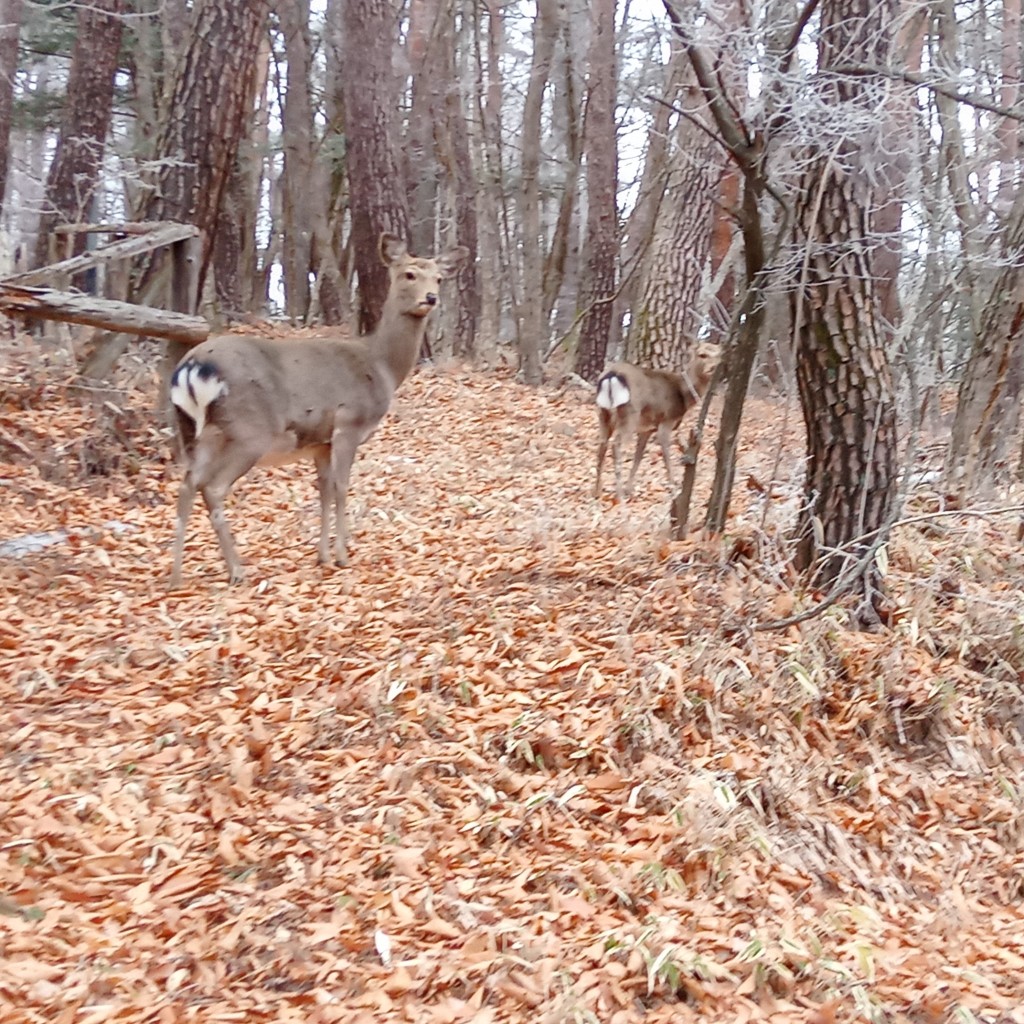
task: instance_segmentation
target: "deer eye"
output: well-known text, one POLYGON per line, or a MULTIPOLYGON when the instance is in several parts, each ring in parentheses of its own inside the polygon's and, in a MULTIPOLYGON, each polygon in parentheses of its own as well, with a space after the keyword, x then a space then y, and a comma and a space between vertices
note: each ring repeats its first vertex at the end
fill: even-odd
POLYGON ((415 273, 411 271, 407 271, 405 275, 407 280, 412 281, 416 279, 415 273))

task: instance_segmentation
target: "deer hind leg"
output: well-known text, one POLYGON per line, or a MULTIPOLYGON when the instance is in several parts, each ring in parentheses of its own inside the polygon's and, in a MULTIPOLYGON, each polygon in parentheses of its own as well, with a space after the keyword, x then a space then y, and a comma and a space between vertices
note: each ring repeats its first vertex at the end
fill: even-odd
POLYGON ((258 461, 266 446, 243 446, 224 441, 215 453, 209 453, 201 462, 197 459, 192 468, 193 487, 198 489, 202 495, 223 556, 228 569, 230 583, 235 584, 243 580, 244 572, 235 544, 232 532, 224 514, 224 502, 236 481, 251 469, 258 461))
POLYGON ((638 431, 636 437, 636 444, 633 461, 629 477, 627 488, 627 494, 631 497, 633 493, 635 478, 645 450, 651 435, 651 431, 638 431))
POLYGON ((177 589, 181 588, 186 525, 193 506, 196 494, 196 485, 190 468, 186 473, 178 498, 176 528, 173 552, 173 564, 170 582, 171 589, 177 589))
POLYGON ((602 473, 611 434, 611 427, 610 418, 602 413, 599 425, 599 443, 597 452, 596 479, 594 490, 595 497, 600 497, 602 486, 602 473))
POLYGON ((657 430, 657 435, 663 458, 667 475, 669 489, 671 493, 675 494, 674 474, 671 459, 671 445, 673 434, 672 427, 666 423, 662 423, 657 430))

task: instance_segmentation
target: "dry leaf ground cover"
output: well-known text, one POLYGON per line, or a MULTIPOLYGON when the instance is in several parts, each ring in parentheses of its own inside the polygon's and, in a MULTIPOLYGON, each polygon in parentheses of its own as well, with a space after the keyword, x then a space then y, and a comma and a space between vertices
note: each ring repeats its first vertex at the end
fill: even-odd
MULTIPOLYGON (((889 581, 899 613, 891 630, 869 635, 846 631, 841 608, 789 631, 754 633, 745 624, 786 614, 814 599, 792 589, 781 540, 799 499, 800 415, 776 397, 751 402, 731 531, 723 540, 668 542, 662 466, 651 452, 636 499, 623 509, 590 494, 595 423, 585 390, 518 387, 507 374, 424 368, 404 386, 391 416, 359 455, 352 497, 353 559, 347 571, 316 566, 317 503, 311 466, 257 471, 239 485, 230 510, 250 580, 230 589, 205 515, 193 516, 183 591, 166 591, 177 478, 147 372, 138 387, 91 398, 67 388, 63 368, 8 351, 0 395, 0 540, 64 529, 66 540, 24 557, 0 557, 0 1018, 5 1022, 327 1022, 1024 1021, 1021 637, 1024 562, 1008 516, 923 518, 898 530, 889 553, 889 581)), ((908 507, 923 516, 939 508, 939 497, 921 488, 908 507)), ((700 469, 699 498, 708 493, 710 460, 700 469)))

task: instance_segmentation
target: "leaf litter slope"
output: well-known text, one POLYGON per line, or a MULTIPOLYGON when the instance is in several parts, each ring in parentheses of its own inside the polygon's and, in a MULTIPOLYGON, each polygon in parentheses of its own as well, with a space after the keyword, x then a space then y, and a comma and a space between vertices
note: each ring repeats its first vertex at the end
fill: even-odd
POLYGON ((798 608, 775 537, 789 522, 799 494, 797 428, 781 427, 778 401, 752 402, 732 535, 722 543, 666 540, 663 470, 652 454, 644 464, 637 497, 625 510, 591 495, 595 424, 584 390, 521 389, 505 376, 425 369, 404 385, 391 416, 360 454, 353 487, 353 566, 339 571, 315 566, 317 507, 311 467, 257 471, 239 484, 230 511, 250 578, 232 590, 204 513, 192 520, 183 592, 165 592, 178 470, 165 461, 168 443, 140 393, 121 403, 123 455, 89 479, 76 472, 98 419, 90 405, 51 388, 40 412, 18 406, 25 384, 5 391, 2 536, 64 528, 70 539, 30 558, 0 561, 3 747, 0 799, 0 1016, 4 1021, 749 1021, 1024 1019, 1020 705, 1011 628, 1020 619, 1021 558, 989 520, 903 533, 892 546, 890 580, 904 613, 895 630, 870 636, 845 632, 836 614, 781 633, 752 634, 736 626, 798 608))

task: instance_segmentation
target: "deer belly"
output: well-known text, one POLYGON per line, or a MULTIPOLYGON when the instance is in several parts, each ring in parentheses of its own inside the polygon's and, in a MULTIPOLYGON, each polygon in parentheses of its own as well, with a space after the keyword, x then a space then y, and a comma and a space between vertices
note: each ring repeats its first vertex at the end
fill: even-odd
POLYGON ((285 435, 278 440, 259 460, 257 464, 261 466, 275 466, 286 465, 294 462, 315 459, 319 453, 328 447, 320 444, 304 445, 299 445, 293 435, 285 435))

